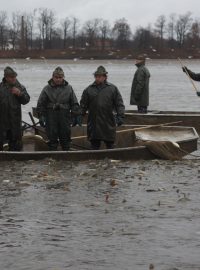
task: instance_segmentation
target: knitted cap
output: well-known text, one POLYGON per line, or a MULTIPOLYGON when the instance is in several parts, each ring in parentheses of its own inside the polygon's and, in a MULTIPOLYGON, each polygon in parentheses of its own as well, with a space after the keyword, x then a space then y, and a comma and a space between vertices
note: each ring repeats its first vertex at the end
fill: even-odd
POLYGON ((17 75, 17 73, 9 66, 7 66, 4 70, 4 77, 10 77, 8 76, 12 77, 16 77, 17 75))
POLYGON ((103 66, 99 66, 95 72, 94 74, 95 76, 98 75, 107 75, 108 73, 104 67, 103 66))
POLYGON ((53 75, 53 76, 58 75, 59 76, 63 76, 64 78, 64 72, 62 68, 60 67, 58 67, 54 70, 53 75))

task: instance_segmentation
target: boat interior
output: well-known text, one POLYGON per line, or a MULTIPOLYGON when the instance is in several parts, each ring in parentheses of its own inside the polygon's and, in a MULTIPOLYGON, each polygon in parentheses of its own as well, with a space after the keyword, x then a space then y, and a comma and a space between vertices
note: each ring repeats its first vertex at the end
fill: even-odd
MULTIPOLYGON (((124 148, 141 146, 143 141, 163 141, 180 142, 199 138, 194 128, 186 127, 171 127, 167 126, 146 128, 144 126, 126 125, 121 127, 117 128, 116 138, 114 148, 124 148)), ((46 134, 42 129, 36 136, 33 131, 28 131, 24 133, 23 140, 23 151, 48 151, 46 134)), ((83 125, 85 126, 79 127, 77 126, 72 128, 72 135, 71 150, 91 150, 90 142, 88 141, 87 134, 87 126, 83 125)), ((106 149, 103 142, 100 149, 106 149)), ((6 144, 4 149, 6 151, 6 144)))

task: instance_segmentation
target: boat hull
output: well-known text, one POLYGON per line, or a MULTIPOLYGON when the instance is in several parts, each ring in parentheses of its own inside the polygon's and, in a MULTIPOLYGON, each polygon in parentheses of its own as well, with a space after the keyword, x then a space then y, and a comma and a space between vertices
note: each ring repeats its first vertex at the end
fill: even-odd
MULTIPOLYGON (((35 151, 29 147, 29 151, 25 150, 21 152, 0 152, 0 161, 17 160, 21 161, 30 160, 41 160, 47 158, 51 158, 57 160, 75 161, 98 160, 108 158, 108 159, 123 160, 147 160, 158 159, 159 157, 150 151, 147 146, 138 146, 137 143, 136 137, 139 137, 140 140, 147 141, 170 141, 178 143, 180 147, 183 151, 182 156, 197 150, 197 146, 198 136, 194 128, 176 127, 161 127, 146 129, 141 129, 135 130, 135 126, 131 126, 125 128, 117 131, 116 142, 116 148, 112 149, 89 150, 89 143, 85 135, 86 127, 75 127, 74 132, 79 137, 72 137, 72 145, 79 146, 83 150, 67 151, 35 151)), ((30 143, 28 146, 30 147, 30 143)))
POLYGON ((137 113, 134 111, 126 111, 125 120, 125 124, 144 125, 154 125, 163 123, 178 122, 180 122, 173 125, 180 126, 194 127, 195 128, 198 134, 200 134, 200 113, 198 112, 177 112, 169 111, 163 112, 165 111, 150 112, 146 114, 141 114, 137 113))

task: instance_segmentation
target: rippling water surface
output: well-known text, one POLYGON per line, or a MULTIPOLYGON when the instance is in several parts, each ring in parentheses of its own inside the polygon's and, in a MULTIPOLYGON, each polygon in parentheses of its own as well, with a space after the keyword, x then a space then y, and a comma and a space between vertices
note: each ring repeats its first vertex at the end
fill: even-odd
MULTIPOLYGON (((133 108, 134 107, 129 105, 130 91, 133 75, 136 69, 134 65, 134 61, 120 60, 106 60, 102 61, 90 60, 79 60, 77 61, 69 60, 5 60, 0 59, 0 70, 3 77, 3 69, 6 65, 10 65, 16 69, 19 75, 18 77, 21 83, 25 85, 31 96, 31 102, 23 108, 24 114, 24 118, 28 120, 27 112, 30 111, 32 106, 35 106, 39 95, 42 89, 50 78, 54 69, 59 65, 64 69, 67 81, 72 85, 77 95, 78 99, 80 99, 82 92, 93 80, 93 73, 99 65, 104 65, 109 73, 109 81, 117 85, 121 92, 127 109, 133 108)), ((147 66, 151 72, 150 91, 150 109, 155 110, 165 110, 198 111, 200 110, 200 98, 197 97, 190 82, 184 73, 183 73, 179 63, 177 60, 147 60, 147 66)), ((200 60, 185 60, 184 63, 195 72, 200 72, 200 60)), ((200 91, 200 88, 198 81, 196 84, 200 91)))
MULTIPOLYGON (((21 162, 0 163, 0 270, 63 270, 67 269, 78 270, 148 270, 150 263, 154 264, 156 270, 200 270, 199 244, 200 240, 200 217, 199 206, 200 180, 199 159, 175 162, 165 161, 126 162, 102 161, 97 162, 93 161, 75 163, 47 160, 40 162, 29 161, 21 162)), ((83 90, 93 79, 92 74, 98 65, 104 64, 109 72, 109 80, 118 86, 123 96, 127 108, 129 108, 129 97, 132 78, 135 68, 132 61, 106 61, 10 60, 0 60, 1 72, 6 65, 14 66, 19 74, 19 79, 27 88, 31 96, 31 102, 23 108, 23 118, 28 120, 27 112, 36 104, 39 93, 50 77, 54 68, 59 65, 64 68, 67 80, 72 84, 79 99, 83 90)), ((186 76, 182 72, 177 61, 150 61, 146 62, 152 76, 150 87, 150 108, 161 110, 178 110, 199 111, 200 100, 195 94, 186 76)), ((191 69, 198 71, 200 62, 191 60, 185 62, 191 69)))
POLYGON ((181 270, 200 269, 199 262, 200 219, 199 210, 199 194, 200 190, 199 179, 199 161, 188 160, 176 162, 159 161, 143 162, 114 162, 110 161, 73 163, 56 162, 51 160, 40 162, 10 162, 9 164, 1 163, 0 200, 0 269, 4 270, 50 270, 78 269, 97 270, 107 269, 114 270, 148 270, 150 263, 154 263, 155 269, 166 270, 182 269, 181 270))

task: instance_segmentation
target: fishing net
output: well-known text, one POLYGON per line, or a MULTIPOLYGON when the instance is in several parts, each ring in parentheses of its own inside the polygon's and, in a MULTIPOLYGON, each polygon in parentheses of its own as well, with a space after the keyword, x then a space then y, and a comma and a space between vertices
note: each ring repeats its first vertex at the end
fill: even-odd
POLYGON ((182 151, 177 143, 174 143, 170 141, 145 141, 139 140, 137 143, 140 145, 146 146, 154 155, 162 159, 169 160, 181 160, 183 156, 183 151, 182 151))

